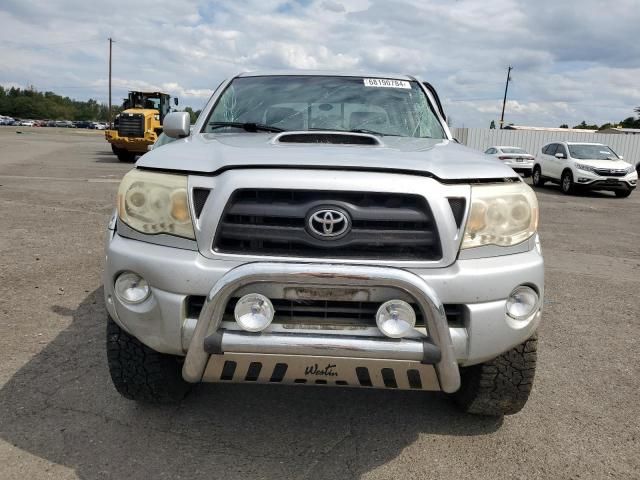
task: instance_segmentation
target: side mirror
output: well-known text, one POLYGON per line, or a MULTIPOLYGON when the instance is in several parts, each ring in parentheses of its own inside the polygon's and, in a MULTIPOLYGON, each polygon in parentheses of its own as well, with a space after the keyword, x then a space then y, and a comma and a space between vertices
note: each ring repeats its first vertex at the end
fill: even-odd
POLYGON ((618 156, 620 160, 624 160, 624 156, 620 155, 618 156))
POLYGON ((190 133, 190 115, 186 112, 172 112, 165 116, 163 124, 163 130, 166 135, 172 138, 181 138, 188 137, 190 133))
POLYGON ((174 104, 177 106, 179 103, 179 99, 176 97, 174 97, 174 104))
POLYGON ((564 153, 563 153, 557 152, 559 153, 555 153, 555 157, 559 159, 565 159, 566 157, 564 153))

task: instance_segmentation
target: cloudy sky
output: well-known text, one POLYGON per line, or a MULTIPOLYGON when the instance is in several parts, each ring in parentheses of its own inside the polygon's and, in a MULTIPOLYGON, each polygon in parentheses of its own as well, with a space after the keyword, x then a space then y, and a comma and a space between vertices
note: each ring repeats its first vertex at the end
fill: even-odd
POLYGON ((566 123, 618 121, 633 114, 633 108, 640 105, 640 0, 383 0, 256 0, 238 1, 158 0, 93 2, 85 0, 1 0, 0 11, 0 85, 33 86, 81 99, 93 98, 107 102, 108 37, 114 37, 113 62, 114 103, 119 103, 128 89, 162 89, 180 97, 181 104, 201 108, 213 88, 226 77, 240 71, 274 69, 308 69, 417 73, 436 86, 454 126, 487 127, 492 119, 499 119, 507 65, 514 66, 505 118, 508 123, 553 126, 566 123))

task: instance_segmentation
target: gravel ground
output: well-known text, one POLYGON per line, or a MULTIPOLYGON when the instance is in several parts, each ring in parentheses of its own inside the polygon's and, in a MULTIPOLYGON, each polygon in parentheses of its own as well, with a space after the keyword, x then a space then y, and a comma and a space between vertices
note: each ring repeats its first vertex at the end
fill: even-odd
POLYGON ((0 127, 0 353, 0 479, 186 478, 267 479, 530 478, 640 478, 640 407, 637 400, 640 383, 640 351, 634 344, 640 336, 640 191, 623 200, 604 193, 565 197, 554 187, 539 189, 547 286, 544 322, 540 332, 538 373, 531 399, 522 413, 499 421, 460 414, 441 395, 424 393, 239 385, 201 385, 180 406, 146 407, 122 399, 111 386, 106 365, 104 340, 105 318, 101 286, 103 234, 119 179, 132 165, 117 162, 100 132, 0 127))

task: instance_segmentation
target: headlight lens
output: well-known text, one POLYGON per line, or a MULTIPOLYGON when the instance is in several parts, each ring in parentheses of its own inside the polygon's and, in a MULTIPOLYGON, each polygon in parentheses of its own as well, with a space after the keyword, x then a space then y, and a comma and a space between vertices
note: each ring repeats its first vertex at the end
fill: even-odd
POLYGON ((471 248, 486 245, 511 246, 522 242, 529 238, 536 232, 538 223, 538 204, 535 194, 531 188, 525 184, 521 183, 501 185, 482 185, 472 186, 471 197, 471 206, 466 226, 461 249, 471 248))
POLYGON ((135 169, 125 175, 120 185, 118 193, 118 212, 120 220, 135 230, 147 234, 155 234, 164 233, 192 239, 195 239, 194 231, 189 206, 187 191, 187 177, 183 175, 175 175, 151 172, 135 169))
POLYGON ((595 172, 595 168, 591 166, 579 163, 576 163, 575 166, 580 170, 586 171, 589 172, 595 172))

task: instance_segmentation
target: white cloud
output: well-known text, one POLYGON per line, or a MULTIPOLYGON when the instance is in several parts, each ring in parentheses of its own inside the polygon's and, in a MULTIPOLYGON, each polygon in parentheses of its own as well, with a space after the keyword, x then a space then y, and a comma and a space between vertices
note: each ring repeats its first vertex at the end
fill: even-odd
POLYGON ((163 89, 183 98, 181 104, 199 108, 222 79, 239 71, 279 69, 341 69, 415 73, 430 81, 439 90, 447 110, 457 125, 486 126, 499 116, 507 64, 515 66, 506 111, 507 122, 555 126, 565 123, 616 121, 629 116, 640 103, 640 44, 635 42, 640 16, 637 0, 610 1, 604 9, 600 0, 542 1, 498 0, 252 0, 237 2, 191 0, 172 2, 112 0, 107 8, 98 8, 90 2, 75 0, 4 0, 0 5, 1 84, 32 85, 74 97, 106 100, 108 36, 114 37, 114 100, 122 98, 129 88, 163 89))

